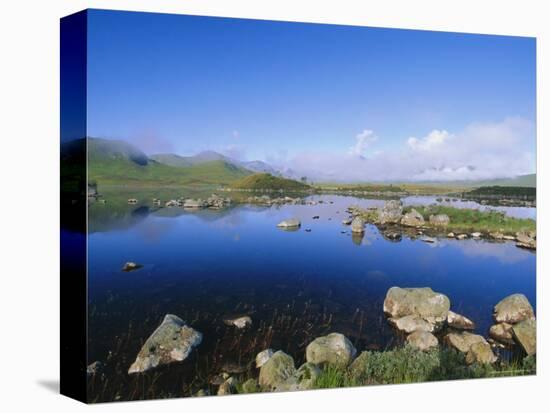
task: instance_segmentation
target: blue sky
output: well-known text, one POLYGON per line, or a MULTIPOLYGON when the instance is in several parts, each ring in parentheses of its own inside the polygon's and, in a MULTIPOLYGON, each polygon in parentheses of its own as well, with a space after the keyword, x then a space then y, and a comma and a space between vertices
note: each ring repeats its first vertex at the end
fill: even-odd
POLYGON ((157 14, 99 11, 89 13, 88 38, 88 136, 128 140, 148 153, 169 152, 187 155, 206 149, 216 150, 243 160, 258 159, 320 179, 366 180, 371 179, 475 179, 535 172, 535 39, 527 38, 232 19, 157 14))

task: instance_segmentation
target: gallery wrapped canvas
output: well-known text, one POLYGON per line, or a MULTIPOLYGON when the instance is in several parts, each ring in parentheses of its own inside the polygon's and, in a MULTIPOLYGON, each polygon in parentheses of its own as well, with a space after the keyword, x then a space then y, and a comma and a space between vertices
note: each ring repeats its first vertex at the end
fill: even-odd
POLYGON ((319 389, 536 374, 536 157, 535 38, 100 10, 86 10, 61 19, 61 393, 88 403, 319 389))

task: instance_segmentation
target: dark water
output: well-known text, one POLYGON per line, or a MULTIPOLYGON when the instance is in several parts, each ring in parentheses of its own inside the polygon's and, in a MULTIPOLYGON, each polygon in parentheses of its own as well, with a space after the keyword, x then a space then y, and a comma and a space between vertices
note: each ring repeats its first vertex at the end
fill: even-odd
POLYGON ((100 360, 107 364, 103 376, 90 379, 90 401, 100 401, 187 396, 201 388, 210 387, 214 392, 216 387, 207 383, 221 371, 239 371, 242 377, 255 377, 257 372, 251 363, 258 352, 268 347, 284 350, 293 356, 297 365, 303 361, 305 347, 316 336, 335 331, 345 334, 360 350, 390 348, 402 341, 387 324, 381 306, 390 286, 415 287, 428 286, 450 297, 452 309, 474 320, 480 334, 486 335, 491 322, 492 308, 499 300, 512 293, 524 293, 535 307, 535 254, 518 248, 513 244, 470 240, 460 241, 443 239, 433 245, 404 237, 401 242, 385 241, 374 226, 369 226, 363 238, 354 238, 341 222, 349 205, 380 202, 337 196, 322 196, 325 203, 313 206, 293 205, 266 208, 242 205, 227 210, 187 212, 180 208, 164 209, 152 213, 145 207, 128 207, 124 213, 110 214, 108 222, 97 222, 105 215, 93 213, 95 208, 109 208, 108 204, 90 206, 90 227, 98 230, 89 235, 89 362, 100 360), (178 315, 204 334, 203 342, 188 360, 139 375, 128 376, 126 372, 144 342, 168 312, 178 315), (223 318, 232 314, 249 314, 253 320, 253 327, 243 331, 224 325, 223 318), (302 228, 294 232, 278 230, 275 224, 291 216, 302 220, 302 228), (139 270, 126 273, 120 269, 127 260, 145 265, 139 270))

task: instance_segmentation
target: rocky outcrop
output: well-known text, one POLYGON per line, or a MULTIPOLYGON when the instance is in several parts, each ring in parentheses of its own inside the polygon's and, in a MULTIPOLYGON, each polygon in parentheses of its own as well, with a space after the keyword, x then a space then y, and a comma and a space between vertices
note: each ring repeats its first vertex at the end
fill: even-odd
POLYGON ((437 330, 445 323, 450 307, 450 302, 447 296, 443 294, 434 292, 431 288, 427 287, 423 288, 407 288, 393 287, 388 290, 383 306, 385 314, 396 320, 406 316, 413 316, 422 319, 433 326, 433 331, 437 330))
POLYGON ((294 218, 290 219, 289 219, 281 221, 277 226, 277 227, 282 228, 298 228, 301 226, 301 222, 297 219, 294 218))
POLYGON ((475 330, 475 323, 466 317, 462 315, 456 313, 452 311, 449 311, 447 317, 447 325, 453 328, 463 330, 475 330))
POLYGON ((423 216, 417 211, 415 209, 411 209, 411 211, 403 215, 403 216, 400 221, 402 225, 407 226, 416 227, 424 225, 425 223, 423 216))
POLYGON ((146 341, 138 354, 136 359, 127 372, 130 374, 143 372, 161 365, 169 364, 175 362, 180 362, 186 359, 194 348, 200 344, 202 340, 202 335, 201 333, 186 325, 184 321, 175 315, 167 314, 160 325, 146 341))
POLYGON ((519 232, 517 233, 516 234, 516 242, 517 240, 516 246, 523 248, 536 250, 536 237, 534 233, 519 232))
POLYGON ((259 391, 259 387, 257 382, 256 380, 251 378, 251 379, 246 380, 241 386, 241 392, 246 394, 249 393, 255 393, 259 391))
POLYGON ((437 214, 435 215, 430 215, 429 220, 430 224, 437 226, 447 226, 450 222, 450 218, 445 214, 437 214))
POLYGON ((385 224, 396 224, 400 222, 402 217, 403 209, 402 202, 398 200, 391 200, 386 202, 382 208, 378 209, 377 214, 377 223, 384 225, 385 224))
POLYGON ((351 225, 351 231, 354 233, 363 233, 365 230, 364 225, 365 227, 365 221, 360 217, 356 217, 352 220, 351 225))
POLYGON ((526 319, 514 325, 512 328, 513 335, 516 342, 520 345, 527 355, 532 355, 536 354, 536 321, 533 319, 526 319))
POLYGON ((438 346, 438 339, 432 334, 428 332, 424 331, 415 331, 407 337, 407 343, 412 347, 421 351, 428 351, 438 346))
POLYGON ((345 367, 352 361, 356 354, 356 350, 352 343, 343 335, 339 333, 331 333, 329 335, 317 338, 308 345, 306 349, 306 360, 311 363, 322 366, 329 365, 337 367, 345 367))
POLYGON ((293 358, 289 355, 279 350, 273 354, 265 364, 264 363, 260 369, 259 380, 259 385, 265 390, 277 390, 295 381, 297 371, 295 367, 293 358))
POLYGON ((505 322, 510 324, 514 324, 524 320, 534 318, 534 312, 532 307, 525 295, 521 294, 513 294, 500 301, 494 308, 494 318, 497 323, 505 322))

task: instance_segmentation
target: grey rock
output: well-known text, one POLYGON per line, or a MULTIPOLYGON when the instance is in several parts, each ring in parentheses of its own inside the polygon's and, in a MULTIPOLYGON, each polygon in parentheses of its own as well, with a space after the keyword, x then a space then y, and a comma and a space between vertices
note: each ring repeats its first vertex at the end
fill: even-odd
POLYGON ((475 330, 475 323, 466 317, 462 315, 456 313, 452 311, 449 311, 447 317, 447 324, 451 327, 456 329, 467 330, 475 330))
POLYGON ((428 351, 438 346, 438 339, 434 335, 429 332, 423 331, 416 331, 412 333, 407 337, 407 343, 412 347, 422 351, 428 351))
POLYGON ((527 354, 528 355, 532 355, 536 354, 536 321, 533 319, 527 319, 515 324, 512 328, 514 338, 527 354))
POLYGON ((281 389, 281 386, 287 383, 292 379, 296 377, 296 370, 293 358, 289 355, 279 350, 273 354, 266 363, 261 366, 259 377, 259 383, 262 388, 266 390, 272 390, 281 389))
POLYGON ((186 325, 184 321, 175 315, 167 314, 160 325, 146 341, 138 354, 136 359, 129 369, 128 374, 144 372, 155 367, 175 362, 180 362, 186 359, 194 348, 200 344, 202 340, 202 335, 201 333, 186 325))
POLYGON ((356 217, 352 220, 351 227, 351 231, 354 233, 363 233, 365 230, 364 225, 365 227, 365 223, 362 217, 356 217))
POLYGON ((433 325, 435 330, 439 329, 447 319, 448 312, 450 308, 450 302, 447 296, 443 294, 434 292, 431 288, 427 287, 423 288, 407 288, 393 287, 388 290, 383 307, 385 314, 395 319, 411 315, 422 319, 433 325))
POLYGON ((430 332, 434 332, 434 325, 428 322, 422 318, 416 315, 409 315, 399 318, 390 318, 388 321, 397 329, 408 334, 417 331, 430 332))
POLYGON ((281 228, 297 228, 301 226, 301 222, 297 219, 293 218, 292 219, 284 220, 280 222, 277 226, 281 228))
POLYGON ((445 214, 438 214, 436 215, 430 215, 429 220, 430 224, 437 226, 447 226, 450 222, 450 218, 445 214))
POLYGON ((450 333, 445 336, 445 339, 449 345, 453 347, 459 351, 463 353, 467 353, 472 345, 476 343, 487 343, 485 339, 482 336, 467 332, 461 332, 459 333, 450 333))
POLYGON ((485 341, 479 341, 472 344, 466 354, 465 360, 467 364, 471 364, 475 363, 482 364, 491 364, 496 362, 497 358, 493 352, 491 347, 489 343, 485 341))
POLYGON ((306 360, 311 363, 318 365, 330 365, 338 367, 346 367, 352 361, 356 354, 356 350, 352 343, 343 335, 339 333, 331 333, 326 336, 318 337, 307 346, 306 351, 306 360))
POLYGON ((424 225, 425 221, 423 217, 417 210, 413 209, 411 209, 411 211, 403 215, 401 219, 401 224, 407 226, 416 227, 424 225))
POLYGON ((273 356, 274 352, 273 350, 269 348, 258 353, 255 359, 256 364, 256 368, 260 368, 273 356))
POLYGON ((527 319, 534 318, 534 312, 532 307, 525 295, 521 294, 513 294, 500 301, 494 308, 494 318, 497 323, 504 322, 514 324, 527 319))
POLYGON ((402 217, 403 209, 402 202, 398 200, 391 200, 386 202, 382 208, 378 210, 377 222, 380 224, 388 224, 392 223, 395 224, 400 222, 402 217))
POLYGON ((490 327, 489 332, 489 336, 495 340, 501 343, 508 344, 513 344, 514 342, 513 338, 512 325, 508 323, 498 323, 490 327))

